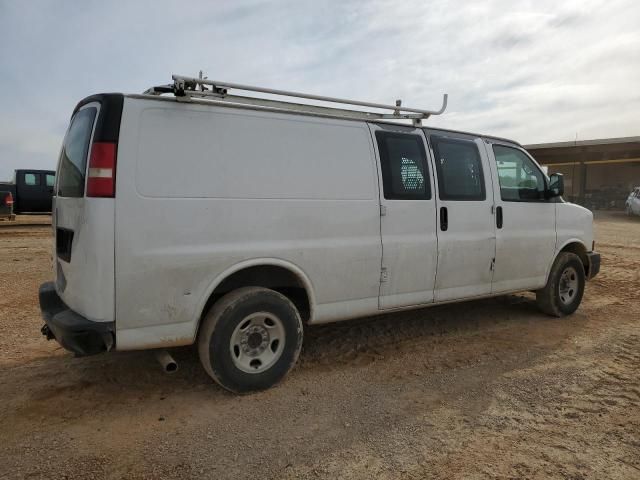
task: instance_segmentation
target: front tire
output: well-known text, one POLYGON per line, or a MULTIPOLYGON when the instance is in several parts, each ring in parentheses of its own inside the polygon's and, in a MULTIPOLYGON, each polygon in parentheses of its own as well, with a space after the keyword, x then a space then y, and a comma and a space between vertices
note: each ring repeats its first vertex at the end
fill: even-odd
POLYGON ((545 313, 552 316, 559 317, 572 314, 576 311, 580 304, 583 296, 585 284, 585 273, 583 264, 579 257, 575 254, 567 252, 562 252, 557 257, 551 269, 547 283, 543 289, 536 291, 536 300, 539 308, 545 313))
POLYGON ((244 287, 236 290, 226 295, 216 302, 204 318, 198 337, 198 349, 201 362, 208 374, 225 389, 235 393, 247 393, 267 389, 279 383, 294 366, 301 350, 303 338, 303 325, 298 310, 287 297, 273 290, 259 287, 244 287))

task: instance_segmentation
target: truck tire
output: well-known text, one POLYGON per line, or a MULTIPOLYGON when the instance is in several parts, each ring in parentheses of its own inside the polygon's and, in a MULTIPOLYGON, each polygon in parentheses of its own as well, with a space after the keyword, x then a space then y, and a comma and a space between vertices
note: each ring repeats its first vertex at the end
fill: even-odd
POLYGON ((571 314, 575 312, 580 304, 583 296, 585 284, 585 273, 583 264, 579 257, 572 253, 566 252, 562 252, 556 258, 550 272, 547 283, 544 288, 536 291, 536 299, 538 307, 545 313, 552 316, 559 317, 571 314))
POLYGON ((285 296, 273 290, 260 287, 245 287, 230 292, 216 302, 205 316, 198 335, 198 350, 201 363, 208 374, 224 388, 232 392, 242 394, 267 389, 279 383, 294 366, 298 358, 303 343, 303 325, 299 313, 293 303, 285 296))

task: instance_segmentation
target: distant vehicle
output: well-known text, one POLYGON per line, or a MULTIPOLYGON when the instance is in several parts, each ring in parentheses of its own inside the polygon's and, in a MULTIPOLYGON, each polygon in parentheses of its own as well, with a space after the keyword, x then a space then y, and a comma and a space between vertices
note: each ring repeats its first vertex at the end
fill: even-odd
POLYGON ((4 220, 6 219, 11 220, 15 220, 15 215, 13 212, 13 204, 14 202, 12 193, 9 191, 0 190, 0 219, 4 220))
POLYGON ((52 208, 52 199, 55 182, 55 171, 49 170, 32 170, 20 169, 15 171, 14 182, 0 182, 0 190, 11 192, 13 197, 13 210, 14 214, 25 213, 50 213, 52 208))
MULTIPOLYGON (((581 303, 586 280, 594 277, 600 269, 600 255, 594 251, 592 212, 563 200, 563 175, 547 175, 519 143, 506 139, 421 126, 421 120, 445 110, 431 111, 332 98, 327 101, 390 110, 385 114, 319 106, 228 94, 225 87, 316 100, 329 98, 246 86, 174 77, 176 84, 140 94, 98 94, 82 100, 74 110, 59 158, 53 223, 55 227, 54 281, 42 284, 39 294, 44 334, 79 356, 114 350, 152 349, 196 344, 205 371, 224 388, 241 394, 277 385, 298 360, 306 326, 425 306, 534 290, 541 311, 557 317, 572 314, 581 303), (388 118, 414 120, 409 126, 383 120, 388 118)), ((168 372, 177 368, 165 351, 159 357, 168 372)))
POLYGON ((626 201, 626 212, 628 216, 635 215, 640 215, 640 187, 635 187, 628 197, 626 201))

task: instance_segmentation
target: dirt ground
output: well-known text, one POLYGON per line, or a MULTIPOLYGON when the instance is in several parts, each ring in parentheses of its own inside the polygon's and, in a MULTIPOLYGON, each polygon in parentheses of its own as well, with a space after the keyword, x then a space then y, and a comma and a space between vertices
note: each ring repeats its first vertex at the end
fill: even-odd
POLYGON ((162 373, 151 352, 116 353, 77 359, 40 335, 37 287, 50 278, 51 227, 36 225, 44 217, 21 218, 15 226, 0 225, 0 478, 138 479, 195 478, 558 478, 571 479, 640 478, 640 220, 604 213, 597 220, 597 247, 603 255, 602 272, 589 284, 580 310, 568 319, 549 318, 537 311, 530 294, 445 306, 307 329, 301 361, 281 386, 266 392, 243 397, 232 396, 211 382, 201 367, 194 348, 173 351, 181 370, 172 376, 162 373))

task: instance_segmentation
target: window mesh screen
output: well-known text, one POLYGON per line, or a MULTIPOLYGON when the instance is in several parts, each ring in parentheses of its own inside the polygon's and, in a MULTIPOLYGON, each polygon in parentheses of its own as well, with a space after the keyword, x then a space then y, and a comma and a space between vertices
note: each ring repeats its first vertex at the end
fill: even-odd
POLYGON ((380 156, 383 178, 384 198, 389 199, 430 199, 431 195, 428 180, 428 171, 423 140, 419 135, 385 132, 378 131, 376 135, 380 156))

